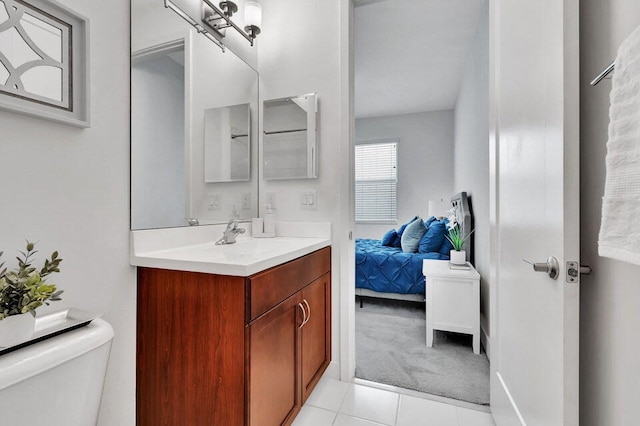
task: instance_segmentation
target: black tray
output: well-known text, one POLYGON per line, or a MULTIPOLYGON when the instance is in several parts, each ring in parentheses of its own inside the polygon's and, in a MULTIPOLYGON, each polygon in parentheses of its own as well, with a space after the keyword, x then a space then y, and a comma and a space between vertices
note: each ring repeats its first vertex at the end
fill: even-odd
POLYGON ((0 346, 0 355, 6 354, 41 341, 51 338, 87 325, 94 319, 100 316, 88 312, 73 308, 63 310, 44 315, 36 318, 34 334, 29 338, 23 341, 8 347, 4 347, 0 346))

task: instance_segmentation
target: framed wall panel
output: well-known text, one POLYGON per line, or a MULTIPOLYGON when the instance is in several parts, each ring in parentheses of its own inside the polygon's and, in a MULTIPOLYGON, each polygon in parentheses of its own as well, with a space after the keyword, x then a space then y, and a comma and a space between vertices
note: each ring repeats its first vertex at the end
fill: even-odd
POLYGON ((0 108, 82 127, 89 127, 89 93, 88 20, 55 1, 41 0, 0 0, 0 108))

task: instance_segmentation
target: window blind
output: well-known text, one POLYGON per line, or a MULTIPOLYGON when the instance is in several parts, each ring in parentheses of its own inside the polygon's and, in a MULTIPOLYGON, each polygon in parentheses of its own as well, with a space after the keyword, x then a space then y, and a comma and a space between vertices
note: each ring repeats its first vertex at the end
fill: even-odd
POLYGON ((355 218, 356 222, 392 222, 396 221, 397 198, 396 194, 397 182, 397 142, 383 143, 359 144, 355 146, 355 218))

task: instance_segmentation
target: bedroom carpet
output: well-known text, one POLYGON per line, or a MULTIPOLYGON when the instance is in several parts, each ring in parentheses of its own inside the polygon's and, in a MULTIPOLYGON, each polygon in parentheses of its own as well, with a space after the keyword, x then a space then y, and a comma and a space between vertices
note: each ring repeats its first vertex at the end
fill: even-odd
POLYGON ((483 350, 478 356, 473 353, 471 336, 454 333, 436 331, 432 348, 426 347, 426 329, 424 304, 379 299, 365 298, 363 309, 356 302, 356 377, 376 382, 483 405, 489 405, 489 362, 483 350))

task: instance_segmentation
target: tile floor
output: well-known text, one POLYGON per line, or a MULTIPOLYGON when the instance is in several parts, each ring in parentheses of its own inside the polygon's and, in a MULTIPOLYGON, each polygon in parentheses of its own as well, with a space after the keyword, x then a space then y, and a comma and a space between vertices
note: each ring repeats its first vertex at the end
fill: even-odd
POLYGON ((348 383, 324 377, 318 384, 294 422, 293 426, 456 426, 496 426, 490 413, 427 399, 416 393, 412 395, 356 383, 348 383))

